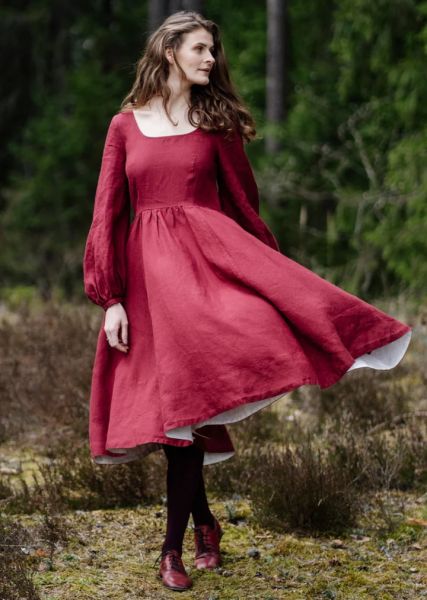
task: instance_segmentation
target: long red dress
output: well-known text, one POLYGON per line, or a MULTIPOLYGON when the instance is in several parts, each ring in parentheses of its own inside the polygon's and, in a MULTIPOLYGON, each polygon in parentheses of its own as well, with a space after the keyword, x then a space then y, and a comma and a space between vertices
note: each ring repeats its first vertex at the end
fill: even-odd
POLYGON ((197 442, 205 449, 204 465, 231 458, 235 451, 225 424, 241 420, 302 385, 316 384, 323 388, 333 385, 349 370, 360 367, 391 369, 402 359, 411 337, 410 327, 333 284, 280 253, 276 239, 259 216, 258 190, 241 136, 235 133, 229 141, 222 132, 206 132, 199 128, 184 134, 150 137, 142 133, 132 110, 114 115, 108 128, 94 204, 93 219, 87 238, 83 261, 85 294, 104 309, 120 301, 127 314, 129 326, 129 350, 127 355, 109 346, 101 323, 93 366, 90 401, 89 436, 92 459, 98 463, 123 463, 161 448, 161 442, 183 447, 197 442))

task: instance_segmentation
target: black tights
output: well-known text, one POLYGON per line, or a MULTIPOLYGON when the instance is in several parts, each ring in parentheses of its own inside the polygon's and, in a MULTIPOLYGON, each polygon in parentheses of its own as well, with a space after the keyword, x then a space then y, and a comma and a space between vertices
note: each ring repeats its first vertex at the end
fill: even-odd
POLYGON ((167 520, 166 537, 162 547, 163 553, 170 549, 177 549, 181 555, 184 535, 188 523, 190 512, 193 517, 194 525, 208 524, 213 527, 213 517, 208 505, 203 476, 203 470, 204 450, 194 444, 182 447, 165 444, 161 444, 168 460, 167 475, 167 520))

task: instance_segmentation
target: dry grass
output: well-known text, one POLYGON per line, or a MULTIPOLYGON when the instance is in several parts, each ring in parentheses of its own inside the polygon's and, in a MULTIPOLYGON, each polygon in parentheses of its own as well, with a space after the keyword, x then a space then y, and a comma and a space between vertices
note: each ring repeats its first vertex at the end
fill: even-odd
MULTIPOLYGON (((299 389, 271 407, 229 427, 237 450, 232 460, 205 469, 209 497, 217 496, 213 508, 225 524, 223 568, 215 573, 194 573, 194 590, 180 597, 209 599, 272 598, 398 599, 421 598, 427 586, 421 566, 426 557, 427 439, 424 355, 426 334, 419 326, 406 359, 393 372, 353 371, 331 389, 321 391, 313 386, 299 389)), ((165 526, 165 458, 159 451, 141 460, 122 465, 95 465, 90 459, 87 438, 88 401, 91 367, 101 316, 97 308, 49 305, 33 310, 22 307, 0 326, 0 511, 1 535, 27 550, 18 554, 3 544, 0 572, 0 598, 7 600, 22 598, 122 599, 171 597, 155 577, 154 560, 159 553, 165 526)), ((191 528, 186 533, 185 565, 191 566, 192 545, 191 528)))
POLYGON ((31 513, 39 510, 45 503, 45 496, 48 496, 50 504, 60 511, 71 509, 91 510, 104 508, 131 507, 143 503, 151 503, 157 501, 164 486, 164 478, 160 475, 165 459, 161 453, 152 454, 145 459, 121 465, 96 465, 90 458, 87 443, 81 442, 72 444, 57 443, 45 449, 44 456, 34 457, 33 466, 38 468, 30 471, 30 476, 18 472, 9 485, 3 480, 3 490, 0 488, 0 504, 3 497, 4 510, 9 513, 31 513))
POLYGON ((30 600, 40 600, 40 596, 35 586, 33 579, 34 570, 26 556, 26 547, 31 541, 32 535, 26 528, 14 520, 5 518, 3 515, 0 519, 0 598, 7 600, 19 600, 23 598, 30 600))
POLYGON ((99 313, 95 314, 86 307, 68 307, 49 303, 33 311, 22 305, 14 314, 8 314, 1 324, 0 391, 1 402, 0 441, 5 441, 22 436, 24 440, 29 432, 43 429, 44 434, 43 445, 49 442, 48 438, 56 439, 73 434, 83 438, 87 433, 88 393, 97 331, 101 322, 99 313))
MULTIPOLYGON (((225 533, 221 543, 223 566, 212 572, 199 572, 192 565, 194 549, 191 526, 187 530, 184 541, 183 561, 193 581, 193 589, 180 594, 182 599, 253 600, 305 599, 368 600, 419 600, 426 596, 427 580, 424 568, 427 555, 426 528, 411 521, 411 517, 419 519, 427 517, 422 496, 405 493, 404 500, 407 510, 392 534, 383 535, 382 513, 367 501, 364 515, 357 527, 351 528, 339 538, 323 535, 314 536, 295 532, 279 533, 260 525, 248 501, 235 499, 212 501, 212 509, 223 525, 225 533)), ((105 600, 164 599, 173 597, 156 576, 158 567, 155 563, 164 534, 165 508, 163 504, 133 508, 67 512, 62 516, 72 530, 67 544, 57 544, 52 569, 47 557, 48 549, 42 541, 28 544, 27 560, 34 563, 33 581, 43 599, 105 600)), ((35 540, 41 517, 35 514, 19 516, 19 522, 31 531, 35 540)), ((401 511, 401 491, 388 497, 389 511, 401 511)))

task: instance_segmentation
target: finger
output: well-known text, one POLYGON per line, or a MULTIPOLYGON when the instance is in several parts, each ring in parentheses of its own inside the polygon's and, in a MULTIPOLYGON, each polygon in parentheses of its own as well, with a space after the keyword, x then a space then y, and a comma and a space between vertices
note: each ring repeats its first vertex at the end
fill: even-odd
POLYGON ((109 344, 113 347, 117 346, 118 342, 119 344, 118 334, 117 330, 111 330, 108 337, 109 344))
POLYGON ((127 353, 129 348, 124 346, 120 343, 116 346, 116 349, 124 353, 127 353))
POLYGON ((123 344, 126 345, 128 344, 128 323, 122 323, 121 328, 121 335, 123 344))

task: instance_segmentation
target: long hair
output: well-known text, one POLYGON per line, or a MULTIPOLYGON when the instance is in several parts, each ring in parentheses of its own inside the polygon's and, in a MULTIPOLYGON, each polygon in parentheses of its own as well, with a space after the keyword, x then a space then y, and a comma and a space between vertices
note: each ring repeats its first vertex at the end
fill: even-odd
POLYGON ((173 122, 167 109, 167 103, 171 94, 167 81, 170 66, 165 56, 165 49, 170 47, 181 75, 184 79, 185 74, 177 60, 176 53, 183 41, 183 35, 201 27, 205 28, 212 35, 214 44, 213 54, 215 61, 209 76, 209 83, 205 85, 192 84, 190 95, 189 121, 193 126, 197 126, 206 131, 225 131, 227 135, 237 130, 247 142, 256 136, 255 123, 249 111, 237 92, 230 78, 228 66, 218 27, 213 21, 205 19, 202 15, 194 11, 182 10, 171 15, 148 37, 142 57, 136 62, 136 77, 131 89, 121 103, 120 108, 122 112, 142 107, 155 95, 163 96, 162 104, 169 120, 173 122), (198 123, 194 122, 193 114, 198 115, 198 123))

